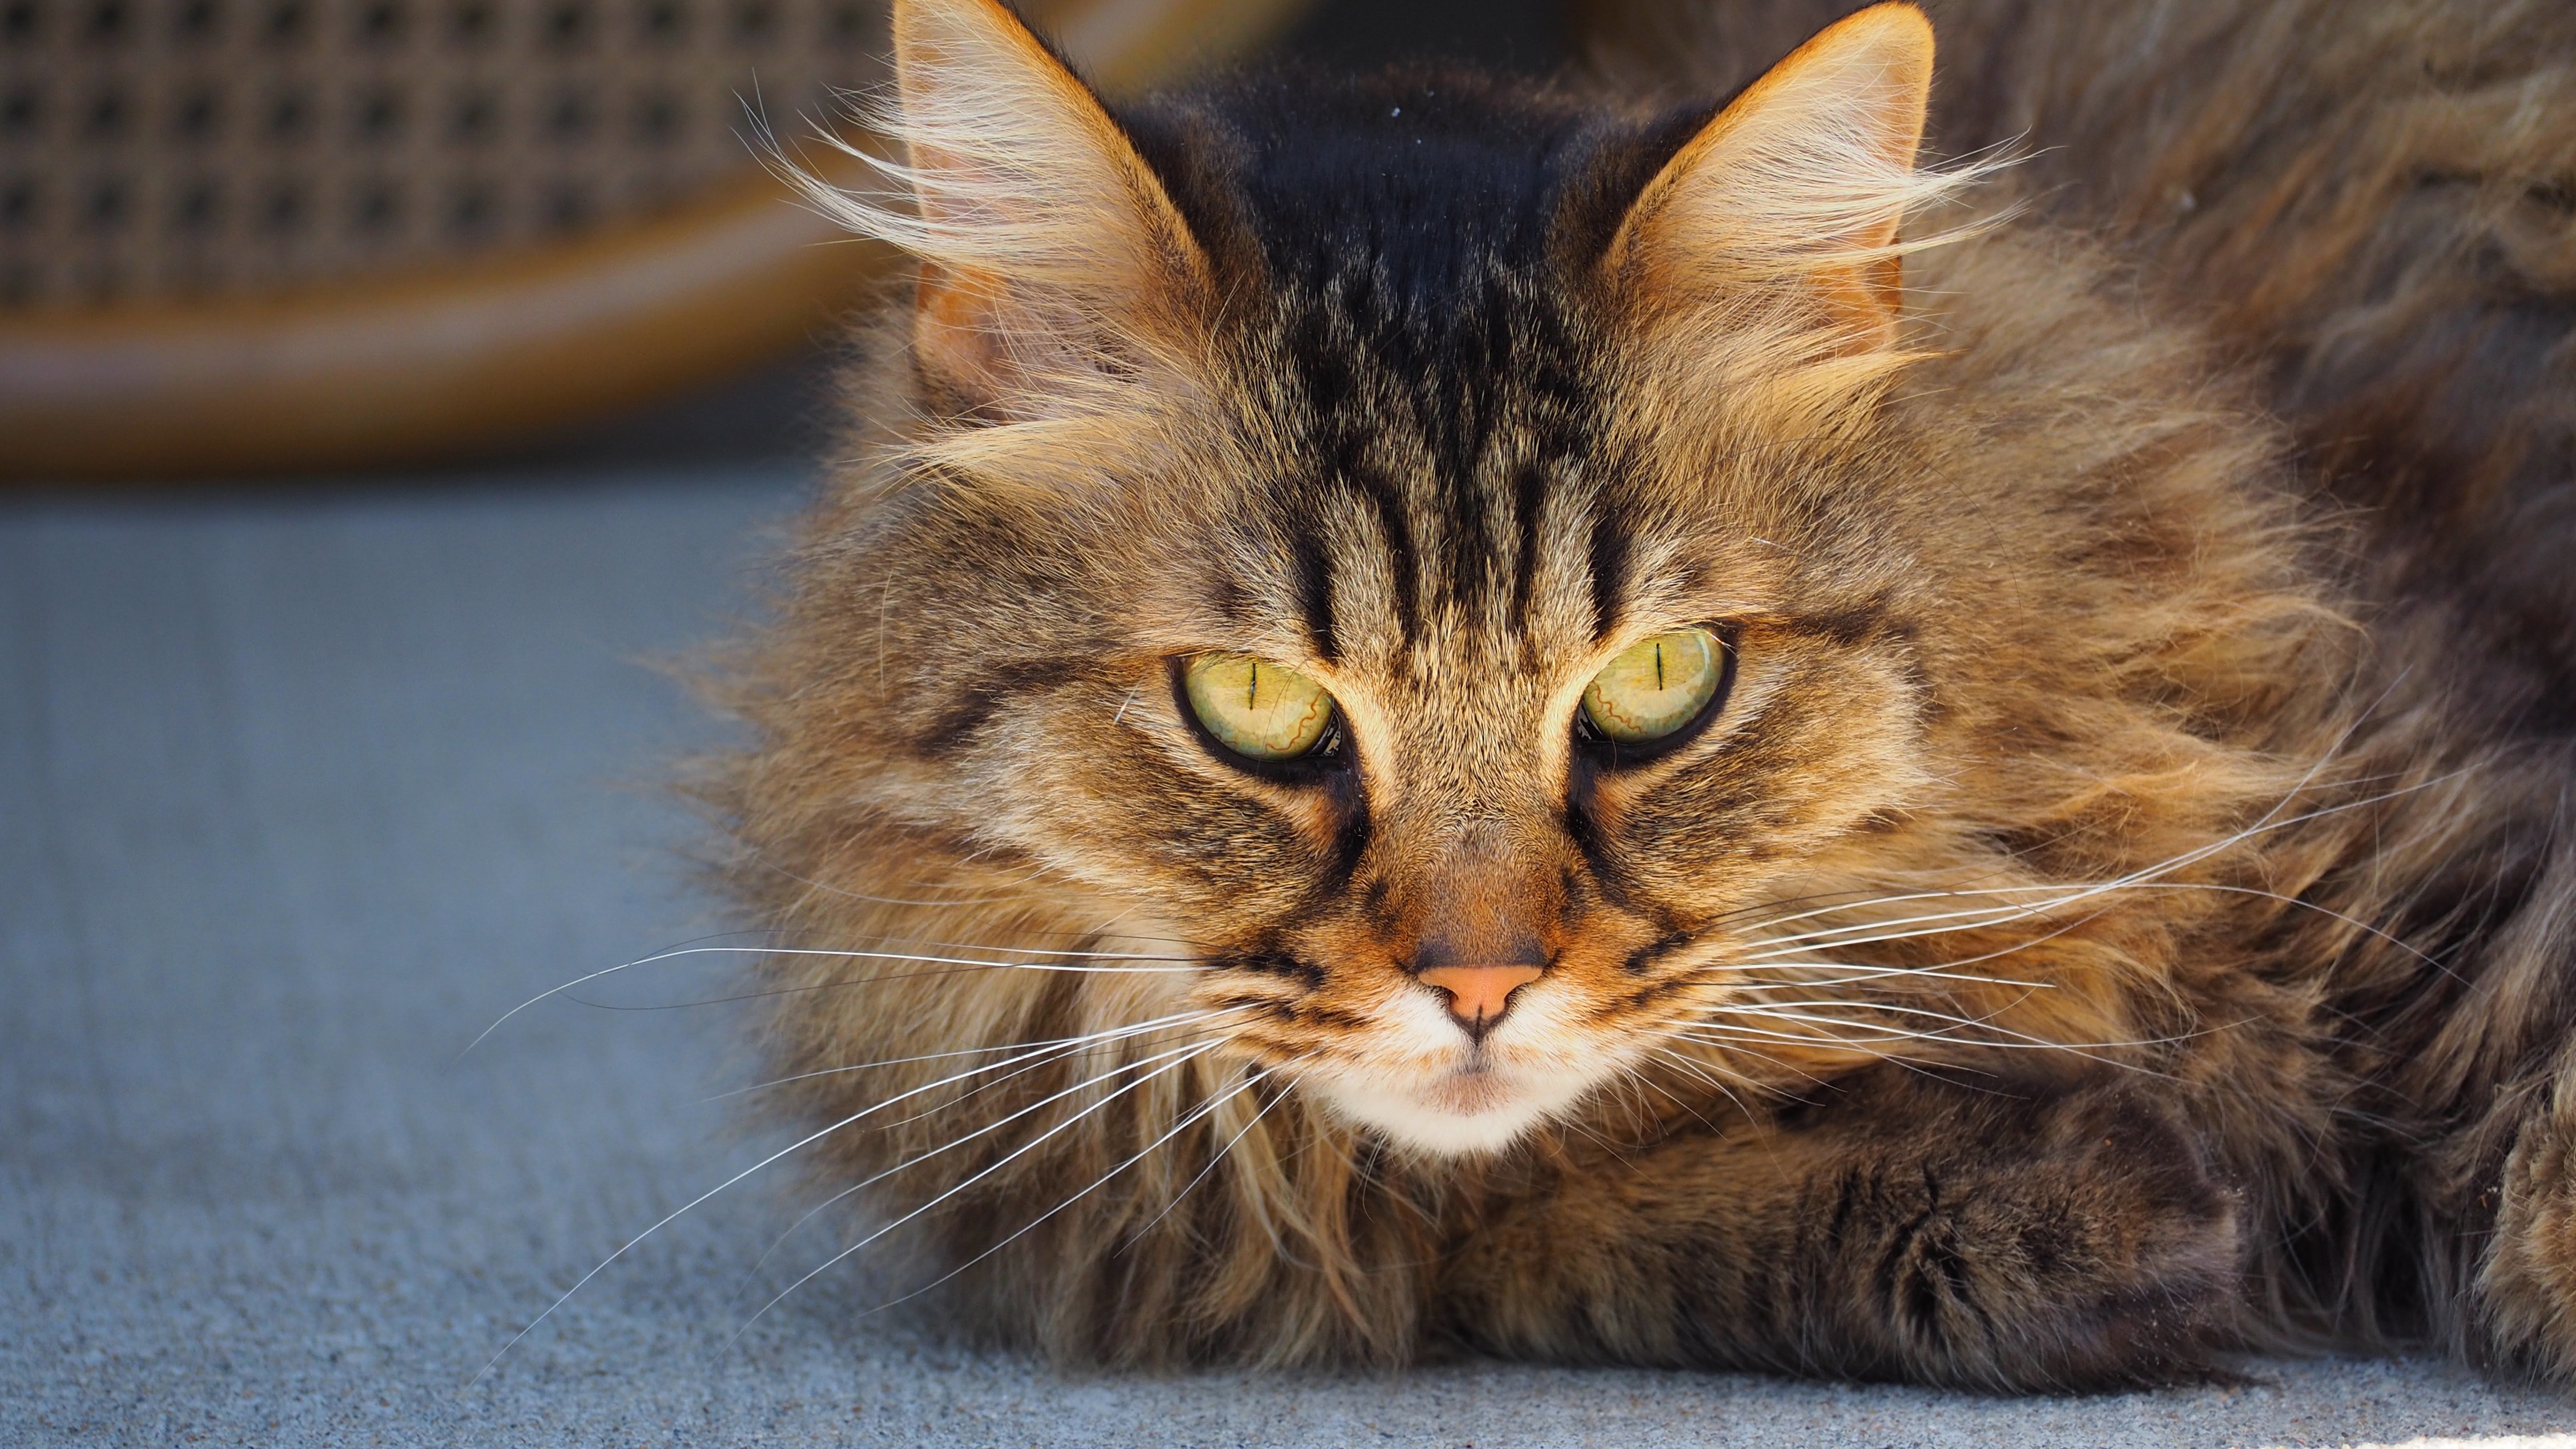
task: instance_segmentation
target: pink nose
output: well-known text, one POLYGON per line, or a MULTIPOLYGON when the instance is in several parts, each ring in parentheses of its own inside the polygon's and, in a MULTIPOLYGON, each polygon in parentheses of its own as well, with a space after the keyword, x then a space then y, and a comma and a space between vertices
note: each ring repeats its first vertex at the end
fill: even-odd
POLYGON ((1513 991, 1543 976, 1542 968, 1528 965, 1464 965, 1435 967, 1421 972, 1419 978, 1423 983, 1446 992, 1450 996, 1449 1009, 1473 1038, 1480 1039, 1506 1014, 1513 991))

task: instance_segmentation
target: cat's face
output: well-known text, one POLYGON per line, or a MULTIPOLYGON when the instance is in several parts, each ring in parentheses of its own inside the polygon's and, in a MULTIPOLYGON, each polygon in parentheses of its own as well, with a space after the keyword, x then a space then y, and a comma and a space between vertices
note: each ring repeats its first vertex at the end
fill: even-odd
MULTIPOLYGON (((1728 920, 1919 791, 1918 621, 1884 537, 1874 566, 1816 525, 1821 506, 1865 506, 1887 461, 1843 447, 1667 445, 1619 403, 1627 383, 1606 337, 1520 344, 1504 365, 1453 380, 1449 405, 1480 420, 1473 440, 1430 437, 1418 399, 1426 345, 1398 358, 1358 345, 1301 361, 1278 336, 1359 331, 1331 299, 1292 298, 1241 340, 1269 360, 1238 365, 1273 386, 1217 409, 1260 424, 1141 433, 1113 483, 1130 502, 1104 517, 1050 500, 951 498, 902 542, 908 554, 978 561, 926 588, 892 585, 892 611, 958 646, 926 654, 906 642, 940 798, 969 804, 961 825, 1081 880, 1204 959, 1193 1000, 1238 1010, 1239 1044, 1361 1120, 1422 1149, 1494 1147, 1662 1047, 1745 947, 1728 920), (1011 538, 1011 569, 985 573, 990 538, 1011 538), (1527 972, 1441 987, 1457 967, 1527 972), (1346 391, 1318 399, 1320 366, 1345 373, 1346 391)), ((1616 335, 1612 318, 1557 329, 1616 335)))
POLYGON ((1759 986, 1783 880, 1817 893, 1903 870, 1883 838, 1944 772, 1926 746, 1927 660, 1956 645, 1957 621, 1926 580, 1920 463, 1874 402, 1892 367, 1893 230, 1910 190, 1929 48, 1913 15, 1839 28, 1697 131, 1577 123, 1494 137, 1495 112, 1437 82, 1292 102, 1265 132, 1180 102, 1118 126, 1023 36, 963 2, 914 8, 903 104, 923 206, 906 239, 929 258, 913 323, 923 472, 841 542, 872 601, 853 681, 882 713, 877 802, 893 820, 1057 883, 1113 938, 1186 957, 1160 1004, 1214 1009, 1240 1051, 1395 1141, 1436 1154, 1491 1149, 1668 1048, 1714 996, 1759 986), (1289 184, 1287 146, 1317 146, 1344 175, 1289 184))
MULTIPOLYGON (((1723 540, 1772 481, 1749 469, 1711 489, 1713 508, 1653 515, 1615 501, 1652 463, 1575 449, 1549 462, 1534 519, 1513 527, 1507 446, 1476 470, 1481 509, 1424 472, 1385 481, 1404 503, 1392 514, 1363 490, 1327 489, 1263 531, 1308 541, 1323 565, 1298 577, 1294 551, 1253 573, 1245 549, 1201 558, 1189 576, 1217 599, 1248 583, 1231 609, 1175 607, 1157 617, 1190 620, 1194 667, 1236 686, 1235 658, 1261 660, 1248 691, 1189 690, 1146 686, 1123 738, 1087 777, 1098 812, 1117 823, 1092 838, 1136 860, 1187 861, 1160 889, 1209 965, 1195 999, 1244 1011, 1239 1040, 1350 1115, 1408 1144, 1440 1152, 1493 1147, 1656 1052, 1724 982, 1752 933, 1727 926, 1880 812, 1903 807, 1921 782, 1918 718, 1924 702, 1895 600, 1834 589, 1723 540), (1331 700, 1332 720, 1306 754, 1285 762, 1241 758, 1224 727, 1262 707, 1260 668, 1294 671, 1331 700), (1497 522, 1490 537, 1453 548, 1419 542, 1480 514, 1497 522), (1329 650, 1300 588, 1319 585, 1331 601, 1329 650), (1390 542, 1388 517, 1404 519, 1413 547, 1390 542), (1150 771, 1162 786, 1148 801, 1132 783, 1150 771)), ((1100 738, 1077 707, 1058 739, 1100 738)))

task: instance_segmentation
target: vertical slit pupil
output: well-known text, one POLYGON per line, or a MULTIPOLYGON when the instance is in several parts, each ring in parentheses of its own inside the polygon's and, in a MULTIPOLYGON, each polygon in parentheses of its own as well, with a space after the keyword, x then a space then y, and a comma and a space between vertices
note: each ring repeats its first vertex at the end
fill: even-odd
POLYGON ((1256 707, 1259 676, 1259 664, 1255 662, 1250 665, 1247 678, 1247 710, 1256 707))
POLYGON ((1661 645, 1658 641, 1654 647, 1654 657, 1658 690, 1665 688, 1665 676, 1663 650, 1661 645))

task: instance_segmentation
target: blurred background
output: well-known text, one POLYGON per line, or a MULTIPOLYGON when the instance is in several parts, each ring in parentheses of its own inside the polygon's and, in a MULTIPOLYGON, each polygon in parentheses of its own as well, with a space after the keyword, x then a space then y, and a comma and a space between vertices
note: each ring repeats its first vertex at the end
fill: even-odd
MULTIPOLYGON (((834 233, 788 201, 748 144, 747 104, 791 138, 834 110, 833 92, 881 81, 885 0, 0 0, 0 478, 41 483, 362 477, 486 467, 585 469, 812 459, 824 444, 832 342, 840 319, 897 260, 834 233)), ((1355 68, 1432 55, 1543 74, 1567 62, 1573 0, 1028 0, 1023 7, 1113 93, 1272 54, 1355 68)))

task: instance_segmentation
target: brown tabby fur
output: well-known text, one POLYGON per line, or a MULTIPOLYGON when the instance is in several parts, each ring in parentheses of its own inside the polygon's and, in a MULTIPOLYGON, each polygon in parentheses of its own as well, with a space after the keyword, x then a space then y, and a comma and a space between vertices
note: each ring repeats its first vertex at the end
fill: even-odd
MULTIPOLYGON (((1745 1367, 2018 1388, 2164 1380, 2244 1344, 2430 1341, 2501 1368, 2576 1376, 2576 864, 2564 839, 2576 707, 2576 571, 2566 567, 2576 436, 2576 10, 2544 3, 1943 4, 1929 145, 1950 157, 2019 137, 2031 156, 2007 171, 1913 169, 1902 84, 1911 10, 1881 6, 1780 72, 1813 79, 1858 45, 1897 59, 1819 82, 1842 109, 1810 125, 1789 82, 1665 117, 1455 77, 1395 77, 1354 92, 1349 116, 1407 110, 1442 155, 1524 146, 1551 157, 1534 227, 1366 180, 1387 151, 1291 195, 1271 126, 1325 153, 1361 125, 1257 79, 1106 113, 987 0, 911 0, 896 24, 917 212, 826 193, 854 225, 925 256, 920 296, 874 332, 852 458, 808 525, 775 626, 743 651, 727 688, 758 739, 709 784, 739 845, 738 892, 798 953, 765 958, 773 1050, 823 1173, 922 1235, 980 1321, 1076 1363, 1404 1361, 1445 1346, 1564 1360, 1745 1367), (1628 641, 1695 622, 1731 630, 1741 676, 1707 733, 1659 762, 1603 769, 1570 736, 1575 694, 1628 641), (1308 779, 1259 776, 1215 757, 1172 690, 1169 661, 1216 649, 1303 668, 1341 703, 1351 764, 1308 779), (1548 967, 1482 1048, 1444 1038, 1425 963, 1522 953, 1548 967), (1439 1109, 1370 1106, 1482 1053, 1459 1120, 1518 1092, 1545 1110, 1444 1147, 1439 1109), (1776 118, 1777 155, 1710 143, 1776 118)), ((1674 94, 1724 94, 1843 7, 1733 0, 1682 23, 1643 1, 1603 23, 1674 94)))

